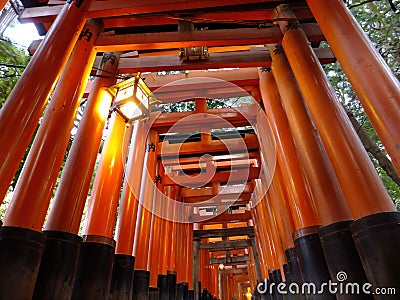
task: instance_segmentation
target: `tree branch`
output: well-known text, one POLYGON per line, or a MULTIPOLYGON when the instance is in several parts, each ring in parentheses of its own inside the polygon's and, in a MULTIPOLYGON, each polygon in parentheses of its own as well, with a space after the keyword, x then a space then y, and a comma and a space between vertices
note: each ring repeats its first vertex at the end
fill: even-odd
POLYGON ((382 151, 375 143, 370 137, 354 116, 352 112, 345 108, 346 112, 362 143, 366 150, 373 156, 377 159, 378 163, 387 174, 396 184, 400 186, 400 178, 395 169, 392 163, 382 151))

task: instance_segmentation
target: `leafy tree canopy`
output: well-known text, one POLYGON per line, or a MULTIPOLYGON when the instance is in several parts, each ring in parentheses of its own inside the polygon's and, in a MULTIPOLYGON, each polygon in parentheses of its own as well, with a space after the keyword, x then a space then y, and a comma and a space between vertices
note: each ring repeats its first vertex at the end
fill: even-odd
POLYGON ((15 46, 8 40, 4 39, 0 39, 0 107, 2 107, 12 89, 16 83, 30 59, 30 56, 23 50, 15 46))

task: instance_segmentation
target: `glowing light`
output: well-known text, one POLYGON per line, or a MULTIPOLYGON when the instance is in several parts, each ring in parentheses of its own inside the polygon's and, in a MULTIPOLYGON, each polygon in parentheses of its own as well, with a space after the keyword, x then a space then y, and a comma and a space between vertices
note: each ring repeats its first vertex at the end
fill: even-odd
POLYGON ((247 287, 247 293, 245 295, 248 300, 251 300, 252 298, 251 288, 249 287, 247 287))
POLYGON ((225 265, 221 263, 221 265, 220 263, 218 268, 220 269, 218 270, 223 270, 225 266, 223 266, 225 265))
POLYGON ((142 112, 134 102, 126 102, 126 103, 120 106, 119 109, 128 119, 132 119, 142 114, 142 112))
POLYGON ((97 113, 102 117, 100 118, 106 119, 108 115, 112 100, 112 95, 106 90, 101 90, 100 93, 99 101, 97 103, 96 109, 97 113))
POLYGON ((127 80, 119 83, 109 88, 109 91, 115 96, 114 103, 112 110, 116 111, 124 118, 127 123, 131 123, 135 120, 149 116, 149 107, 153 100, 156 100, 152 95, 150 90, 143 81, 138 74, 138 75, 127 80))

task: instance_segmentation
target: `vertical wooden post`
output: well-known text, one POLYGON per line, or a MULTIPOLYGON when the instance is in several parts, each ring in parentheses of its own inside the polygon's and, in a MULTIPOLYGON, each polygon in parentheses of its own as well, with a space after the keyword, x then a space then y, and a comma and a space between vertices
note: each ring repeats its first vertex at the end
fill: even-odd
MULTIPOLYGON (((392 241, 398 241, 400 247, 400 228, 392 229, 400 220, 400 213, 397 212, 374 167, 356 134, 344 110, 337 99, 335 93, 309 44, 307 37, 296 20, 289 24, 285 21, 279 21, 279 26, 284 34, 283 47, 308 107, 311 115, 320 135, 343 191, 350 209, 355 219, 359 219, 350 226, 356 246, 361 258, 368 280, 377 286, 400 286, 393 278, 400 270, 400 264, 394 264, 396 253, 393 249, 397 247, 392 241), (374 230, 370 231, 372 225, 374 230)), ((287 5, 280 5, 277 10, 276 14, 278 18, 289 18, 293 20, 294 14, 287 5)))
MULTIPOLYGON (((167 258, 167 270, 175 271, 176 269, 176 249, 177 225, 177 221, 171 221, 170 240, 172 241, 169 248, 167 258)), ((178 201, 179 197, 179 187, 177 186, 167 186, 166 189, 166 194, 167 196, 170 200, 169 201, 173 200, 178 201)), ((170 216, 171 220, 175 220, 173 219, 176 214, 177 214, 178 208, 177 210, 178 205, 176 203, 172 202, 169 204, 173 207, 169 211, 171 215, 170 216)))
POLYGON ((185 224, 186 240, 186 246, 187 252, 185 256, 186 261, 185 266, 186 264, 185 277, 185 282, 188 282, 188 287, 189 289, 193 289, 192 279, 193 275, 192 276, 193 269, 192 265, 193 263, 193 223, 187 223, 185 224))
MULTIPOLYGON (((70 138, 70 131, 74 121, 95 57, 93 46, 97 36, 102 28, 101 24, 94 20, 88 20, 82 32, 88 32, 92 36, 79 39, 74 49, 54 92, 50 103, 30 151, 18 184, 20 187, 15 195, 16 207, 26 210, 24 217, 25 227, 29 226, 33 229, 41 230, 56 180, 64 157, 64 153, 70 138), (26 201, 30 202, 29 206, 25 205, 26 201), (25 214, 31 212, 31 216, 25 214)), ((66 232, 44 231, 46 238, 44 253, 41 262, 34 294, 34 299, 71 297, 72 285, 76 267, 76 262, 81 238, 73 234, 66 232), (62 244, 63 251, 58 251, 62 244)), ((12 214, 19 214, 17 209, 12 214)))
POLYGON ((294 233, 294 238, 295 246, 303 279, 306 282, 313 282, 318 285, 329 280, 330 278, 328 270, 319 239, 318 233, 319 227, 319 217, 316 213, 315 204, 308 194, 302 173, 302 167, 297 157, 297 150, 294 144, 286 115, 283 110, 280 104, 280 96, 273 75, 269 72, 259 72, 260 84, 260 91, 262 96, 266 114, 272 125, 272 128, 277 141, 277 154, 278 162, 284 175, 285 184, 291 187, 291 211, 296 230, 294 233))
POLYGON ((80 34, 85 22, 84 12, 91 0, 87 0, 80 2, 74 1, 68 2, 64 5, 61 11, 49 30, 45 38, 18 81, 0 112, 0 126, 1 130, 0 139, 0 160, 2 163, 0 166, 0 202, 4 198, 14 174, 18 167, 37 125, 39 119, 42 115, 52 91, 63 69, 80 34))
POLYGON ((400 133, 397 129, 400 122, 400 84, 381 56, 371 43, 357 22, 341 0, 328 1, 306 0, 313 14, 354 89, 363 107, 389 155, 398 173, 400 173, 400 133))
MULTIPOLYGON (((69 140, 70 131, 88 75, 94 60, 93 44, 96 37, 101 29, 101 25, 95 21, 89 21, 86 29, 92 32, 93 37, 90 41, 82 40, 78 42, 54 94, 53 99, 45 115, 21 175, 11 203, 7 211, 3 226, 0 231, 2 243, 1 250, 1 284, 0 288, 4 297, 31 298, 38 273, 40 261, 43 253, 44 237, 40 232, 43 224, 50 200, 52 191, 62 162, 63 156, 69 140), (9 255, 19 257, 18 262, 13 262, 9 255), (15 278, 8 273, 14 274, 15 278), (13 243, 18 240, 17 244, 13 243), (8 292, 12 292, 12 296, 8 292)), ((12 107, 13 111, 10 116, 0 115, 0 123, 8 119, 0 139, 11 132, 6 131, 11 129, 13 137, 9 136, 9 140, 4 144, 0 152, 7 149, 7 144, 12 143, 11 147, 23 147, 19 149, 8 149, 10 158, 6 158, 0 169, 0 173, 10 171, 9 167, 15 163, 19 164, 18 152, 26 147, 23 140, 31 137, 26 135, 30 130, 30 126, 36 127, 37 121, 28 120, 33 116, 27 116, 25 109, 34 114, 30 109, 40 109, 40 115, 48 99, 42 101, 43 108, 34 107, 35 105, 37 93, 29 90, 33 87, 31 79, 37 80, 40 78, 27 78, 23 76, 20 80, 25 81, 26 86, 25 95, 17 99, 13 98, 22 91, 20 90, 10 95, 8 108, 12 107), (25 113, 25 119, 16 120, 12 119, 18 116, 22 118, 25 113), (18 129, 21 124, 23 133, 19 134, 18 129), (28 102, 24 108, 24 101, 28 102), (15 120, 18 124, 12 124, 15 120), (24 123, 27 127, 23 129, 24 123)), ((1 176, 1 184, 9 184, 7 175, 13 175, 9 173, 1 176)), ((45 284, 49 293, 53 287, 51 281, 45 284)), ((49 71, 50 81, 54 70, 50 67, 49 71)), ((61 65, 55 64, 55 68, 59 68, 57 72, 61 71, 61 65)), ((7 110, 5 106, 1 111, 3 115, 7 110)), ((37 70, 26 69, 35 74, 37 70)), ((73 238, 73 243, 80 242, 73 238)), ((65 57, 66 61, 70 52, 65 57)), ((20 84, 20 89, 25 89, 20 84)))
POLYGON ((111 286, 111 299, 132 299, 133 272, 135 259, 132 254, 139 202, 138 197, 139 197, 142 173, 136 171, 143 169, 147 134, 147 127, 145 122, 138 120, 134 124, 125 175, 121 199, 115 236, 116 242, 116 248, 114 260, 112 281, 111 286))
POLYGON ((126 170, 120 206, 120 211, 118 215, 117 228, 115 235, 116 242, 116 254, 121 254, 132 255, 134 240, 139 199, 142 177, 142 172, 137 172, 137 170, 143 169, 146 146, 147 130, 147 126, 145 122, 139 120, 134 123, 131 141, 130 148, 126 170))
MULTIPOLYGON (((169 249, 171 247, 175 247, 171 245, 174 244, 174 241, 170 240, 171 234, 171 229, 172 221, 171 221, 167 219, 163 218, 161 222, 161 237, 162 237, 160 246, 159 259, 160 268, 159 273, 162 274, 167 274, 168 267, 169 249)), ((167 199, 164 194, 163 197, 165 197, 161 208, 169 214, 169 210, 171 209, 170 200, 167 200, 167 199)), ((168 186, 163 188, 164 193, 166 193, 168 186)))
POLYGON ((185 250, 186 252, 186 241, 185 224, 183 223, 178 223, 177 226, 176 247, 176 265, 177 279, 177 283, 183 282, 184 280, 185 270, 186 268, 185 263, 185 259, 184 255, 186 255, 185 250))
MULTIPOLYGON (((376 213, 394 211, 394 206, 386 191, 367 154, 357 136, 347 116, 336 97, 335 93, 309 44, 308 39, 298 23, 294 23, 291 27, 298 27, 294 29, 287 29, 287 22, 280 21, 279 24, 284 34, 283 45, 286 54, 315 124, 317 128, 347 200, 350 210, 355 218, 359 218, 376 213), (319 102, 323 98, 323 103, 319 102)), ((296 17, 287 5, 282 5, 277 12, 277 17, 296 17)))
MULTIPOLYGON (((282 244, 284 250, 295 247, 294 246, 292 233, 295 231, 293 221, 289 207, 289 202, 288 196, 284 187, 282 176, 281 168, 278 163, 275 169, 273 181, 270 187, 270 193, 269 191, 271 207, 275 215, 279 233, 281 238, 282 244)), ((263 185, 265 183, 262 181, 263 185)))
MULTIPOLYGON (((287 122, 287 117, 283 114, 275 114, 270 104, 272 101, 276 102, 281 100, 273 76, 267 72, 259 72, 260 88, 266 116, 272 128, 276 141, 277 161, 282 167, 282 172, 284 176, 285 185, 288 189, 288 193, 291 197, 290 206, 295 227, 295 230, 306 227, 313 226, 319 223, 318 215, 316 214, 314 205, 306 188, 305 180, 302 174, 301 167, 297 156, 297 152, 287 122)), ((257 117, 257 132, 262 131, 263 117, 261 111, 257 117)), ((262 155, 265 157, 269 154, 262 151, 262 155)))
POLYGON ((115 248, 115 242, 112 238, 115 225, 119 196, 122 183, 123 169, 125 161, 127 143, 124 143, 124 138, 131 138, 125 134, 126 125, 124 118, 114 111, 111 116, 107 137, 105 142, 103 148, 91 195, 85 227, 83 231, 83 242, 78 261, 78 267, 73 292, 73 298, 80 299, 88 299, 92 298, 103 299, 109 299, 115 248))
POLYGON ((296 144, 300 159, 303 163, 304 173, 315 201, 314 202, 320 216, 321 222, 324 226, 319 232, 324 253, 331 276, 335 281, 337 272, 343 271, 347 273, 350 282, 365 282, 366 278, 358 254, 351 237, 349 226, 352 222, 352 216, 346 202, 340 186, 328 157, 309 116, 308 112, 281 45, 270 46, 271 56, 273 60, 272 69, 292 133, 296 144))
POLYGON ((109 94, 103 89, 115 83, 120 53, 105 53, 97 73, 98 77, 94 80, 84 113, 79 125, 78 130, 68 156, 54 200, 45 227, 46 231, 55 231, 66 232, 77 234, 81 223, 82 214, 87 197, 92 175, 101 141, 104 125, 109 113, 112 99, 109 94))
POLYGON ((56 180, 70 136, 70 130, 73 125, 75 117, 95 56, 93 49, 95 38, 101 28, 97 21, 91 20, 84 29, 92 33, 93 38, 89 39, 84 38, 79 41, 57 85, 51 101, 40 126, 18 181, 13 198, 7 211, 4 221, 4 226, 15 226, 40 231, 42 227, 56 180))
POLYGON ((160 250, 161 241, 164 237, 161 234, 162 225, 162 221, 159 210, 161 206, 161 192, 157 191, 154 197, 154 201, 153 208, 151 237, 150 240, 148 256, 148 269, 150 272, 150 286, 157 287, 157 279, 160 272, 159 264, 160 250))
POLYGON ((137 220, 134 244, 134 255, 136 258, 135 269, 147 270, 148 262, 148 255, 150 239, 151 217, 152 214, 150 210, 152 206, 154 195, 154 185, 156 174, 156 169, 157 159, 156 150, 158 139, 158 135, 156 131, 150 130, 147 143, 145 161, 147 161, 147 165, 144 169, 140 195, 140 199, 141 205, 140 204, 141 215, 137 220))
POLYGON ((257 243, 255 237, 256 236, 250 236, 251 243, 252 247, 252 251, 255 267, 257 277, 257 281, 260 282, 262 282, 263 278, 260 261, 257 245, 257 243))
POLYGON ((255 208, 251 209, 252 214, 252 218, 250 222, 249 223, 250 225, 251 223, 254 228, 255 236, 257 242, 259 257, 261 264, 262 277, 263 279, 268 277, 268 270, 270 265, 269 250, 265 242, 265 234, 262 233, 263 229, 260 229, 260 223, 255 208))
POLYGON ((135 233, 134 247, 133 254, 135 257, 135 266, 133 292, 133 299, 147 299, 149 291, 150 277, 150 273, 148 269, 148 256, 150 244, 151 225, 152 217, 152 212, 150 211, 153 207, 154 193, 157 163, 157 157, 158 133, 154 130, 150 130, 148 135, 145 160, 147 161, 147 165, 143 170, 142 181, 140 195, 140 203, 138 211, 138 215, 135 233))
MULTIPOLYGON (((352 216, 345 200, 333 169, 327 156, 324 148, 309 116, 308 111, 304 104, 302 97, 292 74, 281 45, 276 45, 269 48, 273 60, 272 67, 273 73, 281 98, 282 102, 292 134, 300 160, 304 169, 304 175, 307 179, 322 225, 327 225, 338 222, 351 220, 352 216)), ((282 105, 277 102, 270 105, 282 105)))
POLYGON ((196 237, 194 237, 193 242, 193 262, 192 283, 194 291, 195 296, 195 300, 200 300, 199 297, 199 287, 198 283, 199 279, 199 258, 200 242, 200 238, 196 237))
POLYGON ((169 232, 169 240, 171 241, 168 247, 166 256, 167 262, 166 270, 168 286, 169 300, 175 300, 176 290, 176 286, 177 276, 176 269, 177 235, 177 223, 174 219, 178 211, 179 190, 179 186, 167 186, 166 189, 166 194, 169 199, 168 201, 170 206, 168 215, 171 221, 169 221, 171 228, 169 232))
POLYGON ((125 121, 118 113, 114 112, 111 116, 108 135, 104 144, 98 168, 93 186, 85 227, 83 231, 84 236, 94 235, 106 237, 112 239, 114 230, 119 197, 122 180, 124 163, 126 154, 122 144, 124 140, 126 126, 125 121))

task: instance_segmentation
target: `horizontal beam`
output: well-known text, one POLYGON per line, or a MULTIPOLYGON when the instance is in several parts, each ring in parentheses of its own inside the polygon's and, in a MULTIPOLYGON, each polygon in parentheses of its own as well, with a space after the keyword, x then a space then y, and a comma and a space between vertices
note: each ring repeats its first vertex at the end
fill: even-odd
MULTIPOLYGON (((176 102, 174 96, 181 96, 177 94, 181 87, 187 89, 188 85, 181 81, 180 86, 176 85, 178 80, 201 78, 201 77, 210 78, 211 80, 220 79, 236 86, 235 91, 223 90, 213 90, 214 95, 223 98, 227 95, 237 94, 241 95, 246 94, 242 91, 238 93, 239 87, 250 95, 254 91, 258 89, 258 83, 259 81, 257 72, 257 68, 243 68, 241 69, 212 71, 197 70, 191 71, 187 74, 178 74, 158 75, 155 72, 146 74, 141 74, 148 87, 159 96, 162 95, 162 99, 163 103, 176 102), (164 86, 174 84, 175 86, 175 91, 170 89, 170 93, 165 92, 166 88, 164 86)), ((89 96, 93 81, 88 81, 85 90, 85 97, 89 96)), ((186 93, 186 91, 181 91, 186 94, 185 97, 193 96, 186 93)))
POLYGON ((179 144, 170 144, 166 142, 159 143, 157 150, 157 155, 160 157, 168 156, 175 157, 182 155, 192 155, 208 153, 208 154, 217 153, 228 153, 245 152, 249 150, 256 150, 259 148, 258 137, 254 134, 246 134, 244 138, 235 139, 217 140, 212 140, 208 142, 191 142, 179 144))
MULTIPOLYGON (((230 161, 244 159, 255 159, 259 160, 260 156, 258 152, 252 152, 248 153, 239 153, 220 155, 215 155, 213 156, 213 160, 217 162, 222 161, 230 161)), ((202 154, 197 155, 199 156, 186 157, 174 158, 163 157, 162 164, 165 166, 169 166, 192 163, 198 163, 202 154)))
MULTIPOLYGON (((171 55, 144 56, 136 57, 120 57, 118 71, 121 74, 126 74, 142 72, 175 71, 198 70, 230 68, 245 68, 270 66, 271 62, 271 57, 267 48, 259 47, 254 47, 246 51, 234 51, 210 53, 208 59, 204 60, 180 60, 178 53, 171 55)), ((321 64, 327 64, 335 62, 336 58, 330 48, 314 48, 314 51, 318 58, 321 64)), ((35 40, 29 47, 30 54, 33 55, 37 48, 40 44, 41 40, 35 40)), ((97 57, 94 66, 97 67, 102 57, 97 57)))
MULTIPOLYGON (((255 121, 255 113, 246 115, 246 117, 235 109, 228 109, 226 110, 223 109, 219 110, 208 110, 204 113, 191 112, 171 113, 164 113, 160 115, 152 125, 152 128, 157 129, 160 134, 167 132, 172 126, 174 132, 187 132, 199 130, 206 131, 213 129, 231 127, 242 127, 251 125, 251 122, 255 121)), ((160 98, 156 95, 158 99, 160 98)))
POLYGON ((228 228, 216 229, 212 229, 194 230, 194 238, 199 238, 197 239, 206 238, 215 238, 220 237, 224 238, 234 236, 241 236, 245 235, 250 236, 254 236, 254 227, 252 226, 247 226, 245 227, 228 228))
POLYGON ((207 249, 211 251, 227 251, 236 249, 240 249, 247 248, 251 246, 251 241, 249 240, 237 240, 233 241, 226 241, 210 243, 200 243, 200 249, 207 249))
MULTIPOLYGON (((272 5, 269 3, 277 1, 243 0, 223 0, 219 1, 207 0, 178 0, 180 1, 141 0, 134 1, 126 0, 109 0, 107 1, 93 1, 89 6, 89 10, 84 14, 88 18, 106 18, 114 16, 133 16, 142 14, 165 13, 176 11, 180 12, 206 8, 223 7, 237 5, 245 5, 261 3, 265 3, 264 12, 255 11, 253 16, 245 15, 250 20, 255 19, 266 20, 273 19, 272 10, 278 3, 272 5)), ((61 10, 64 5, 58 5, 59 1, 49 0, 49 6, 42 6, 25 9, 21 16, 21 23, 35 22, 40 23, 53 21, 61 10)), ((106 20, 110 23, 105 23, 106 26, 115 27, 138 24, 137 26, 146 26, 145 20, 139 20, 126 20, 125 22, 120 20, 106 20)), ((307 19, 311 16, 309 10, 302 7, 293 7, 293 8, 299 19, 307 19)), ((214 15, 211 13, 198 14, 198 18, 218 20, 223 21, 225 16, 214 15)), ((239 21, 245 17, 237 13, 231 17, 239 21)), ((155 25, 162 25, 163 23, 159 21, 155 25)), ((192 15, 196 13, 196 11, 192 11, 192 15)))
MULTIPOLYGON (((110 35, 100 35, 97 39, 95 45, 96 50, 102 52, 126 51, 137 50, 159 49, 182 48, 200 46, 207 46, 212 47, 221 46, 244 45, 264 44, 279 43, 282 38, 282 33, 278 27, 260 28, 225 29, 217 30, 203 30, 187 32, 166 32, 150 33, 132 34, 110 35)), ((318 25, 314 24, 303 24, 303 29, 311 42, 318 42, 325 39, 318 25)))
POLYGON ((208 224, 217 224, 229 222, 242 222, 247 221, 251 219, 251 212, 247 210, 243 213, 238 213, 232 214, 226 213, 226 212, 211 218, 209 217, 211 216, 204 216, 194 215, 193 218, 193 222, 197 223, 208 224))
POLYGON ((248 269, 246 268, 239 268, 241 269, 234 268, 230 269, 224 268, 225 269, 221 272, 224 274, 227 274, 235 276, 236 275, 248 275, 246 276, 250 275, 248 273, 248 269))
POLYGON ((210 260, 210 264, 224 264, 224 265, 228 264, 232 264, 245 262, 250 261, 249 255, 246 255, 242 256, 238 256, 219 258, 215 258, 211 257, 210 260))
MULTIPOLYGON (((239 249, 235 250, 232 250, 228 253, 232 256, 242 256, 246 255, 246 253, 245 249, 239 249)), ((218 252, 215 252, 211 253, 211 257, 215 258, 219 258, 224 257, 228 254, 227 253, 226 251, 222 251, 218 252)))
POLYGON ((246 183, 246 185, 244 186, 224 186, 226 187, 221 186, 209 188, 200 188, 196 189, 182 188, 181 191, 180 195, 183 197, 197 197, 208 196, 225 195, 245 193, 252 193, 254 188, 254 186, 250 183, 246 183))
MULTIPOLYGON (((119 73, 126 73, 148 72, 163 71, 177 71, 190 70, 211 69, 228 68, 259 67, 266 66, 271 64, 271 57, 268 50, 264 48, 255 48, 254 50, 246 51, 229 52, 221 53, 210 53, 209 58, 205 60, 195 61, 197 60, 180 60, 178 55, 152 56, 147 56, 136 58, 121 58, 119 65, 119 73)), ((335 62, 335 57, 330 48, 316 48, 314 50, 322 65, 335 62)))
MULTIPOLYGON (((228 21, 237 22, 243 21, 247 22, 251 21, 256 22, 265 22, 273 19, 273 9, 264 9, 258 10, 240 11, 234 11, 206 12, 208 13, 194 11, 191 15, 191 21, 200 25, 205 22, 210 21, 217 23, 224 23, 228 21)), ((155 16, 148 15, 144 16, 128 16, 108 18, 104 19, 103 23, 105 28, 133 27, 138 26, 154 26, 165 25, 178 24, 179 19, 161 15, 155 16)), ((306 8, 302 8, 293 10, 299 20, 309 20, 313 18, 311 11, 306 8)))
POLYGON ((211 69, 228 68, 259 67, 271 62, 271 58, 268 51, 242 51, 240 52, 210 53, 208 59, 202 60, 181 60, 178 55, 158 56, 148 56, 136 58, 129 58, 121 59, 119 65, 120 73, 129 73, 163 71, 179 71, 188 70, 211 69))
POLYGON ((228 205, 226 204, 233 205, 246 205, 248 204, 251 197, 249 197, 251 196, 246 194, 245 196, 238 196, 237 199, 232 200, 232 196, 230 199, 225 200, 225 201, 221 200, 221 197, 216 197, 212 199, 210 198, 212 197, 207 197, 201 198, 203 197, 189 198, 184 198, 184 202, 191 205, 191 206, 198 207, 204 207, 206 200, 206 205, 209 206, 213 206, 228 205))
POLYGON ((209 175, 207 174, 203 176, 199 175, 198 176, 182 175, 170 176, 167 174, 164 175, 162 182, 164 186, 173 185, 177 184, 181 186, 201 186, 211 182, 228 182, 233 184, 236 183, 244 183, 251 180, 258 179, 260 174, 260 167, 250 167, 252 168, 229 171, 224 171, 209 175))
POLYGON ((233 85, 229 85, 225 82, 215 83, 205 82, 200 78, 200 82, 195 84, 191 84, 183 82, 178 83, 175 85, 167 87, 163 87, 154 92, 155 97, 165 104, 168 103, 175 103, 177 102, 191 100, 195 98, 221 99, 228 98, 236 98, 247 97, 251 95, 251 90, 258 85, 258 80, 248 80, 245 82, 236 82, 238 81, 229 82, 233 85), (242 85, 248 85, 247 87, 242 85))

